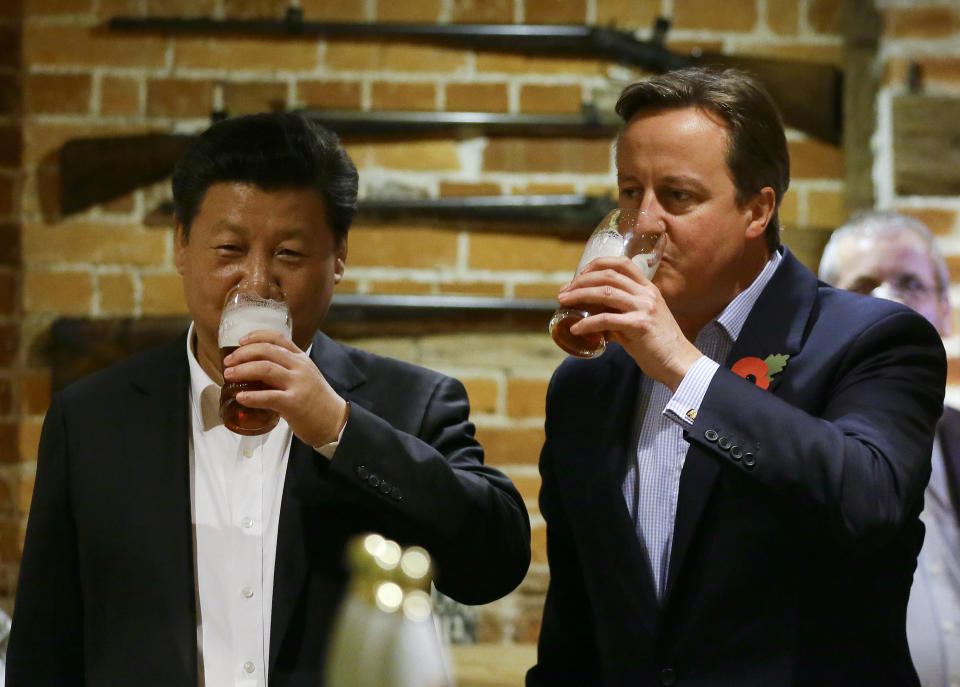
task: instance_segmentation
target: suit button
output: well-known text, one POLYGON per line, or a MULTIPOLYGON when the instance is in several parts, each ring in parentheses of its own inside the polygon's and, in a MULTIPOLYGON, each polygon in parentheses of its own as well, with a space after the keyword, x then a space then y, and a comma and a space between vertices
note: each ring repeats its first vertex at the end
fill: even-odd
POLYGON ((729 451, 731 458, 735 461, 739 461, 743 457, 743 453, 742 449, 738 446, 735 445, 730 447, 729 451))
POLYGON ((400 502, 403 498, 403 494, 399 487, 394 486, 391 491, 390 496, 395 500, 400 502))
POLYGON ((660 673, 660 683, 665 687, 669 687, 676 684, 676 675, 675 671, 671 668, 663 668, 660 673))
POLYGON ((382 481, 379 487, 379 491, 383 494, 388 495, 392 493, 393 487, 386 481, 382 481))
POLYGON ((727 437, 723 436, 718 438, 717 444, 720 448, 724 450, 728 450, 732 445, 732 443, 727 437))
POLYGON ((361 465, 356 468, 356 472, 358 476, 361 480, 366 480, 370 474, 368 470, 365 465, 361 465))
POLYGON ((374 474, 370 474, 368 478, 367 477, 367 482, 371 487, 376 488, 380 486, 381 482, 380 478, 379 478, 374 474))
POLYGON ((742 461, 744 466, 751 469, 755 466, 756 462, 755 458, 753 454, 748 452, 743 455, 742 461))
POLYGON ((718 431, 711 429, 709 429, 704 432, 705 439, 710 442, 716 442, 719 436, 718 431))

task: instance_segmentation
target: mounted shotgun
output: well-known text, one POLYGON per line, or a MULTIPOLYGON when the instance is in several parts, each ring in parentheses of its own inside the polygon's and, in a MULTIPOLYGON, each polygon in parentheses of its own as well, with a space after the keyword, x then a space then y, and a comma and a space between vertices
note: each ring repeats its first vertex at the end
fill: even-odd
MULTIPOLYGON (((413 42, 478 50, 613 60, 659 73, 695 65, 734 67, 750 72, 763 83, 777 103, 787 124, 835 145, 841 141, 842 73, 830 65, 720 54, 677 55, 663 45, 670 21, 658 18, 650 40, 638 40, 632 32, 595 26, 555 25, 305 22, 301 10, 290 8, 283 20, 218 20, 206 18, 145 18, 117 17, 110 20, 109 28, 114 31, 220 35, 231 34, 299 37, 313 35, 329 38, 413 42)), ((67 214, 119 196, 146 184, 166 178, 191 136, 157 134, 148 136, 80 139, 67 142, 61 150, 61 211, 67 214)), ((592 136, 613 134, 617 125, 588 108, 582 115, 540 115, 432 112, 401 113, 307 110, 303 113, 342 135, 406 136, 454 132, 463 135, 592 136)))

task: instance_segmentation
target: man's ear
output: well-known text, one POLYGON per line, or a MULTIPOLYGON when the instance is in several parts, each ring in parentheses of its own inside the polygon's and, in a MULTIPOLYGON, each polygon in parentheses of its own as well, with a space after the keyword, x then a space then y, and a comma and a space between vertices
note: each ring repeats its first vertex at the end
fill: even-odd
POLYGON ((745 209, 748 213, 748 224, 745 234, 746 238, 751 239, 763 236, 767 226, 772 219, 776 206, 776 198, 775 191, 770 187, 764 187, 747 202, 745 209))
POLYGON ((188 239, 183 226, 179 219, 175 219, 174 242, 174 260, 176 268, 179 274, 183 275, 185 267, 187 242, 188 239))
POLYGON ((334 284, 338 284, 342 280, 345 270, 345 264, 347 256, 348 246, 347 236, 344 236, 341 240, 339 245, 335 251, 334 280, 334 284))

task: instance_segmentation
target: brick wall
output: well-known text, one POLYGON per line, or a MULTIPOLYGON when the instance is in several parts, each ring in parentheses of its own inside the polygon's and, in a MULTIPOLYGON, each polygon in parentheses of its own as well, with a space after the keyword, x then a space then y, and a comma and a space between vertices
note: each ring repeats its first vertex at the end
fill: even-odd
MULTIPOLYGON (((213 108, 227 108, 232 115, 280 107, 301 107, 554 113, 577 112, 583 102, 606 102, 641 72, 603 61, 469 52, 411 45, 289 39, 134 36, 109 33, 102 24, 115 15, 214 14, 225 17, 282 16, 286 0, 23 0, 24 120, 0 125, 0 155, 6 148, 2 136, 23 141, 23 165, 0 159, 0 216, 11 217, 14 237, 22 233, 22 290, 0 284, 0 327, 21 322, 17 375, 0 369, 0 413, 17 432, 3 442, 0 504, 9 503, 0 519, 0 560, 6 565, 8 584, 0 587, 0 606, 11 607, 10 585, 28 503, 40 426, 49 398, 49 365, 44 346, 51 322, 58 316, 148 316, 185 312, 179 281, 173 266, 170 228, 145 225, 144 218, 170 193, 164 182, 66 219, 57 213, 57 153, 63 142, 79 136, 203 129, 213 108), (9 376, 19 387, 5 397, 2 386, 9 376)), ((647 29, 659 13, 674 17, 670 46, 840 63, 839 0, 661 0, 300 0, 307 20, 403 20, 469 22, 617 23, 620 27, 647 29)), ((449 372, 465 380, 489 462, 504 469, 522 490, 532 515, 534 554, 530 576, 518 592, 478 612, 480 640, 534 642, 547 578, 544 529, 537 508, 537 458, 543 435, 543 403, 547 380, 562 357, 545 333, 414 337, 356 341, 356 345, 449 372)), ((504 231, 475 232, 409 221, 353 227, 344 293, 460 294, 552 298, 574 269, 582 244, 548 236, 521 236, 504 231)), ((347 144, 360 170, 362 195, 441 196, 569 192, 613 194, 609 142, 592 139, 437 139, 422 141, 347 144)), ((844 220, 841 150, 791 130, 794 181, 781 211, 786 243, 819 247, 823 231, 844 220)), ((16 285, 17 267, 1 268, 0 277, 16 285)), ((0 39, 0 59, 9 46, 0 39)))
POLYGON ((0 6, 0 607, 9 612, 20 556, 21 530, 29 498, 25 493, 32 484, 31 469, 20 463, 18 445, 18 427, 23 405, 28 395, 19 388, 28 385, 19 363, 21 310, 20 205, 22 143, 21 138, 22 66, 20 48, 22 25, 22 6, 18 0, 0 6))
POLYGON ((915 63, 921 76, 923 94, 960 96, 960 9, 955 3, 933 2, 893 2, 885 0, 876 4, 884 17, 884 30, 878 62, 884 78, 877 102, 877 140, 874 173, 877 189, 877 205, 895 209, 916 217, 927 224, 938 239, 940 245, 946 255, 952 283, 951 295, 954 308, 954 334, 946 343, 950 363, 947 394, 947 403, 956 406, 960 405, 960 338, 956 334, 960 321, 956 314, 960 301, 960 292, 956 284, 960 277, 960 196, 916 196, 898 195, 895 189, 892 158, 893 150, 892 102, 898 96, 908 93, 909 64, 915 63))

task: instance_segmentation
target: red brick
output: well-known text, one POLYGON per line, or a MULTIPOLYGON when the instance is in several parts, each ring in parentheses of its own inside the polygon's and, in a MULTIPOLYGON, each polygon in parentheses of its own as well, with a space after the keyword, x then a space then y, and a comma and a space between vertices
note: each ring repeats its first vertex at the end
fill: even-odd
POLYGON ((755 0, 729 0, 721 3, 714 0, 673 0, 673 25, 678 29, 692 29, 722 31, 750 31, 755 28, 757 21, 757 10, 755 0))
POLYGON ((774 32, 780 35, 787 35, 792 36, 797 34, 799 29, 799 19, 798 4, 797 0, 767 0, 767 23, 774 32))
POLYGON ((393 225, 387 229, 358 226, 351 229, 349 264, 353 266, 401 266, 407 268, 426 268, 451 267, 456 264, 458 239, 455 233, 443 230, 424 229, 393 225))
POLYGON ((439 187, 439 193, 441 197, 487 196, 494 196, 501 195, 501 189, 498 184, 487 182, 467 183, 469 182, 440 182, 439 187))
POLYGON ((604 139, 594 140, 566 138, 536 138, 532 139, 516 138, 500 138, 490 140, 484 152, 483 170, 494 172, 595 173, 595 174, 611 172, 610 153, 610 142, 604 139))
POLYGON ((50 401, 51 388, 50 373, 45 372, 32 372, 26 373, 21 377, 20 388, 20 411, 25 414, 42 414, 47 411, 50 401))
POLYGON ((100 112, 104 115, 134 115, 140 112, 139 96, 139 84, 137 80, 132 78, 104 76, 101 82, 100 91, 100 112))
POLYGON ((498 428, 482 425, 477 427, 477 439, 483 446, 485 450, 485 462, 494 466, 515 465, 536 465, 539 461, 539 455, 545 436, 542 428, 498 428))
POLYGON ((85 14, 92 11, 92 0, 23 0, 25 14, 30 16, 39 15, 48 15, 65 14, 70 15, 85 14))
MULTIPOLYGON (((19 67, 22 63, 22 37, 20 26, 8 26, 0 25, 0 67, 19 67)), ((4 4, 0 2, 0 7, 4 4)))
POLYGON ((377 0, 376 6, 375 19, 379 21, 433 22, 438 20, 442 7, 442 0, 377 0))
POLYGON ((813 29, 820 33, 843 34, 843 13, 842 0, 811 0, 808 12, 808 22, 813 29))
POLYGON ((308 107, 343 109, 359 109, 362 104, 362 92, 360 83, 347 81, 300 81, 297 85, 297 98, 299 104, 308 107))
POLYGON ((0 475, 0 514, 11 514, 15 513, 16 503, 15 490, 14 492, 15 484, 11 485, 10 481, 14 481, 16 478, 12 476, 5 479, 3 475, 0 475))
POLYGON ((527 84, 520 89, 520 110, 526 113, 546 113, 550 114, 575 113, 581 111, 582 99, 582 88, 578 85, 549 85, 527 84))
POLYGON ((400 279, 402 280, 377 280, 369 283, 369 292, 375 294, 427 295, 433 293, 433 283, 425 282, 400 279))
POLYGON ((371 90, 371 98, 374 109, 389 110, 432 111, 436 106, 436 87, 433 83, 385 82, 381 81, 372 83, 371 90))
POLYGON ((524 9, 526 22, 544 24, 586 24, 586 0, 525 0, 524 9))
POLYGON ((328 42, 324 61, 330 69, 403 72, 451 72, 464 68, 467 63, 466 54, 460 50, 430 46, 420 46, 401 43, 377 43, 339 40, 328 42))
POLYGON ((17 561, 20 559, 22 544, 20 521, 19 516, 5 516, 0 518, 0 561, 7 563, 17 561))
POLYGON ((524 501, 537 512, 537 504, 541 482, 539 474, 530 474, 526 472, 519 474, 507 471, 508 476, 521 495, 524 501))
POLYGON ((520 195, 543 195, 566 194, 571 194, 575 193, 575 188, 573 184, 528 183, 514 186, 512 190, 513 194, 520 195))
POLYGON ((17 186, 14 179, 8 176, 0 175, 0 217, 5 217, 13 214, 16 206, 15 200, 15 196, 17 192, 17 186))
POLYGON ((223 104, 228 113, 232 116, 264 112, 282 111, 287 109, 287 90, 286 83, 273 82, 227 82, 222 85, 223 104))
POLYGON ((315 39, 266 38, 262 37, 238 38, 177 38, 175 42, 174 63, 177 68, 273 72, 279 70, 303 71, 312 69, 317 65, 318 51, 315 39))
POLYGON ((509 108, 507 85, 500 83, 484 83, 471 82, 467 83, 451 83, 446 86, 446 110, 451 111, 507 112, 509 108))
POLYGON ((821 191, 811 190, 808 195, 807 202, 808 208, 807 223, 808 227, 825 228, 833 229, 840 226, 848 220, 849 212, 845 206, 844 191, 821 191))
POLYGON ((364 19, 364 3, 356 0, 301 0, 300 5, 304 11, 304 15, 312 21, 351 21, 364 19))
POLYGON ((519 55, 511 53, 481 52, 475 56, 475 67, 477 72, 516 74, 566 74, 590 76, 600 76, 605 75, 607 61, 575 58, 555 57, 535 57, 519 55))
POLYGON ((20 514, 25 515, 29 512, 29 508, 32 498, 33 489, 35 481, 34 475, 23 474, 17 486, 18 490, 16 499, 16 509, 20 514))
POLYGON ((21 265, 21 230, 19 224, 0 223, 0 265, 13 267, 21 265))
POLYGON ((9 365, 15 360, 20 342, 20 328, 18 324, 14 323, 0 323, 0 365, 9 365))
MULTIPOLYGON (((516 284, 514 287, 514 296, 517 298, 523 298, 552 300, 556 298, 563 285, 562 283, 544 282, 539 282, 535 283, 528 283, 516 284)), ((570 270, 572 275, 576 265, 575 263, 570 270)))
POLYGON ((23 147, 21 132, 19 128, 12 126, 0 126, 0 167, 19 167, 22 159, 23 147))
POLYGON ((582 252, 583 242, 579 240, 565 240, 550 236, 523 236, 491 233, 470 235, 469 266, 474 269, 544 271, 569 270, 572 277, 582 252))
POLYGON ((514 19, 514 0, 453 0, 453 7, 452 16, 454 22, 471 23, 512 23, 514 19))
POLYGON ((658 2, 637 2, 637 0, 596 0, 597 8, 597 25, 609 25, 614 22, 621 28, 639 28, 652 26, 655 20, 660 15, 660 7, 658 2))
POLYGON ((19 455, 18 446, 18 427, 17 423, 9 421, 0 421, 0 463, 13 463, 18 462, 19 455))
POLYGON ((34 74, 26 77, 25 99, 26 111, 30 113, 51 114, 84 114, 90 111, 92 84, 91 76, 85 74, 34 74))
MULTIPOLYGON (((8 379, 0 378, 0 415, 6 415, 11 413, 13 409, 13 401, 14 397, 13 390, 13 383, 8 379)), ((3 501, 0 497, 0 508, 2 508, 3 501)))
POLYGON ((224 14, 227 18, 250 19, 282 19, 289 4, 288 0, 224 0, 224 14))
POLYGON ((139 67, 163 67, 166 59, 167 38, 144 35, 120 34, 96 27, 76 25, 27 24, 24 28, 23 37, 24 58, 30 65, 77 66, 111 66, 122 65, 126 68, 139 67))
POLYGON ((166 263, 167 236, 162 232, 147 230, 130 225, 106 225, 101 223, 70 222, 56 225, 26 224, 23 229, 23 255, 30 265, 66 262, 104 264, 162 265, 166 263))
POLYGON ((23 286, 23 306, 25 311, 30 313, 45 312, 63 315, 89 315, 93 294, 91 277, 87 272, 71 271, 55 272, 36 270, 25 272, 23 286))
POLYGON ((791 61, 808 62, 841 66, 843 61, 843 45, 794 44, 775 43, 751 43, 738 48, 739 55, 772 58, 791 61))
POLYGON ((187 313, 186 302, 183 293, 182 281, 177 273, 171 274, 161 274, 145 275, 141 278, 142 290, 142 311, 144 315, 174 315, 187 313))
POLYGON ((476 377, 474 378, 462 378, 461 380, 467 391, 472 414, 493 414, 497 412, 498 404, 499 384, 496 379, 485 377, 476 377))
POLYGON ((507 385, 507 413, 512 417, 518 418, 525 417, 543 417, 545 413, 545 401, 549 379, 515 378, 510 378, 507 385))
POLYGON ((147 89, 147 114, 151 116, 190 117, 199 117, 210 114, 213 108, 213 82, 208 80, 176 79, 148 80, 147 89))
POLYGON ((925 224, 933 234, 940 236, 948 236, 953 232, 957 222, 957 212, 952 210, 933 208, 897 207, 897 211, 914 218, 925 224))
POLYGON ((18 447, 21 462, 30 462, 35 460, 38 454, 39 443, 42 427, 42 421, 22 420, 19 427, 18 447))
POLYGON ((17 315, 19 310, 18 291, 18 278, 16 273, 0 272, 0 316, 10 316, 17 315))
MULTIPOLYGON (((370 161, 375 165, 390 169, 417 171, 452 171, 461 169, 456 143, 448 140, 426 140, 424 141, 409 141, 377 143, 369 147, 370 161)), ((360 167, 359 159, 354 158, 360 167)))
MULTIPOLYGON (((214 15, 217 7, 217 0, 147 0, 147 15, 169 17, 173 16, 184 17, 204 17, 214 15)), ((142 0, 111 0, 120 3, 135 3, 139 5, 142 0)), ((134 7, 126 14, 131 14, 137 12, 134 7)), ((101 7, 105 0, 100 0, 101 7)))
POLYGON ((884 10, 884 35, 889 38, 937 38, 949 36, 958 30, 958 18, 956 9, 949 5, 931 5, 908 7, 891 7, 884 10))
POLYGON ((504 286, 500 283, 479 282, 463 283, 442 281, 439 288, 441 294, 450 295, 462 295, 504 298, 504 286))
POLYGON ((791 178, 795 180, 805 178, 829 178, 842 179, 844 169, 843 152, 840 147, 810 139, 803 141, 788 141, 791 167, 791 178))
POLYGON ((132 314, 135 306, 134 287, 131 277, 126 274, 102 274, 97 277, 98 285, 100 311, 105 314, 116 315, 127 315, 132 314))
POLYGON ((0 74, 0 116, 19 114, 21 110, 22 100, 22 91, 19 77, 11 74, 0 74))

